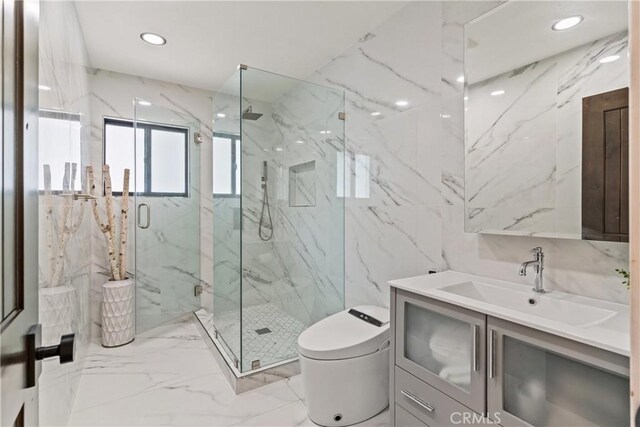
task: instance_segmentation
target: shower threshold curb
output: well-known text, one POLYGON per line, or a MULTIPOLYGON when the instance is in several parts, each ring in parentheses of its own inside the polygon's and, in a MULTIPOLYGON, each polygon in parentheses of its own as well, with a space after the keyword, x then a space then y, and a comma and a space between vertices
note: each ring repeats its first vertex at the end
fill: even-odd
POLYGON ((214 337, 210 336, 205 327, 202 320, 198 314, 194 311, 193 315, 195 324, 203 339, 207 344, 211 351, 227 381, 236 394, 239 394, 300 374, 300 366, 298 358, 294 358, 285 360, 253 370, 242 373, 235 367, 222 347, 222 344, 214 337))

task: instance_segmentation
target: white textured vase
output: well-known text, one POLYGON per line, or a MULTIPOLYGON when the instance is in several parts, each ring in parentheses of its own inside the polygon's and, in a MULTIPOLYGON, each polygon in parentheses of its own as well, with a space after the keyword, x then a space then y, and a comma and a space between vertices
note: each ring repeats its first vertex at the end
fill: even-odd
POLYGON ((67 334, 75 332, 74 327, 76 308, 76 297, 75 288, 68 285, 62 286, 40 288, 39 292, 40 322, 42 325, 42 344, 47 346, 59 344, 61 336, 67 334))
POLYGON ((102 290, 102 345, 105 347, 115 347, 124 345, 133 341, 135 334, 135 287, 132 279, 117 281, 110 281, 103 285, 102 290))

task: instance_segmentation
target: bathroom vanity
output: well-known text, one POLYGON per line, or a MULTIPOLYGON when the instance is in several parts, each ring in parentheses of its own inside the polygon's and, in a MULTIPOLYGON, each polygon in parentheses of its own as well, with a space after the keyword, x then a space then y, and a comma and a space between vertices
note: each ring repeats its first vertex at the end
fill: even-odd
POLYGON ((505 426, 586 426, 592 425, 629 426, 629 306, 558 292, 534 293, 529 286, 450 271, 440 273, 391 281, 391 360, 390 399, 391 419, 397 427, 499 424, 505 426))

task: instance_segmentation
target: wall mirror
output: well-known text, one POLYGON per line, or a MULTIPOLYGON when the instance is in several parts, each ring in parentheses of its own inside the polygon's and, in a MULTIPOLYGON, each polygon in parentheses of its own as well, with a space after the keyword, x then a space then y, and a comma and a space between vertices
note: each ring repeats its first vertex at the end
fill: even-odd
POLYGON ((509 1, 465 25, 465 75, 458 78, 465 81, 465 230, 469 232, 553 237, 628 242, 628 97, 629 75, 628 42, 628 5, 626 1, 571 1, 563 2, 509 1))

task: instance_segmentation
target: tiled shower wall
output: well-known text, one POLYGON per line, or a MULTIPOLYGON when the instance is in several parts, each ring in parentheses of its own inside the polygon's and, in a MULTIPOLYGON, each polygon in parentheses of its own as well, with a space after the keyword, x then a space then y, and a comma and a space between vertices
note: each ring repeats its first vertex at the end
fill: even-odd
POLYGON ((628 294, 613 269, 628 266, 628 244, 524 237, 484 235, 464 232, 464 191, 463 84, 456 81, 463 72, 463 24, 496 6, 500 2, 416 2, 408 5, 377 29, 363 36, 357 44, 332 60, 312 76, 313 81, 346 89, 347 106, 346 139, 347 151, 368 164, 367 168, 351 171, 353 181, 366 180, 368 188, 359 195, 353 192, 346 202, 346 306, 369 303, 388 305, 387 280, 425 273, 429 270, 451 269, 525 283, 529 280, 517 275, 518 264, 529 258, 531 247, 542 246, 546 255, 548 288, 615 301, 627 302, 628 294), (396 107, 395 102, 402 99, 409 101, 407 108, 396 107))

